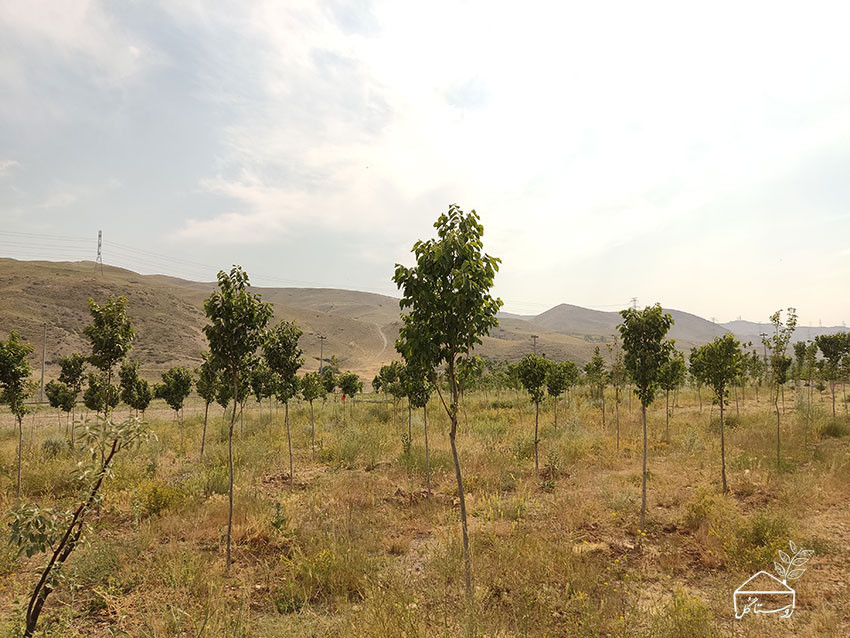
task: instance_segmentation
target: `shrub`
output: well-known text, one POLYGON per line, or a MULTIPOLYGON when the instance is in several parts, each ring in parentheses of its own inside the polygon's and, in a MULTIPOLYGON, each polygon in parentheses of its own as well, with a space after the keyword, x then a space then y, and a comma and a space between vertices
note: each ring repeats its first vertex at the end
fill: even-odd
POLYGON ((698 599, 682 592, 674 592, 672 600, 658 613, 653 615, 652 628, 648 635, 654 638, 679 638, 685 636, 692 638, 715 638, 721 635, 719 630, 715 627, 713 613, 707 605, 698 599))
POLYGON ((64 441, 55 439, 47 439, 42 444, 41 448, 43 456, 47 459, 53 459, 60 455, 66 448, 64 441))
POLYGON ((136 489, 137 496, 135 502, 138 508, 143 515, 150 516, 156 515, 161 513, 172 507, 182 500, 183 494, 177 487, 157 480, 146 479, 139 484, 136 489))
POLYGON ((766 512, 759 512, 750 517, 731 522, 726 519, 717 520, 712 526, 712 532, 720 541, 727 558, 733 566, 743 571, 753 571, 771 566, 779 550, 784 548, 790 536, 790 525, 784 517, 766 512))

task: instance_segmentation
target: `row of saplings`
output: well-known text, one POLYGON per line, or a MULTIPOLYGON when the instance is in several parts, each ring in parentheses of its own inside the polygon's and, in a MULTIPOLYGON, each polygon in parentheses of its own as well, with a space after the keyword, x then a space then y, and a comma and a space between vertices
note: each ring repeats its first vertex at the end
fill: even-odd
POLYGON ((120 398, 132 409, 143 414, 154 397, 161 397, 179 415, 194 385, 206 404, 201 450, 203 456, 209 407, 214 401, 226 409, 232 403, 228 442, 230 473, 230 505, 227 540, 227 563, 229 568, 232 521, 233 485, 232 441, 238 406, 241 410, 252 392, 258 401, 275 395, 286 407, 286 426, 292 479, 292 452, 287 403, 298 394, 309 403, 313 422, 312 402, 339 388, 344 395, 353 396, 364 387, 356 374, 349 372, 340 373, 334 362, 320 373, 296 374, 303 363, 298 341, 302 333, 294 323, 282 322, 266 331, 272 308, 248 292, 247 276, 237 267, 229 274, 219 273, 220 293, 214 293, 204 304, 212 323, 204 328, 211 346, 194 378, 190 369, 175 367, 162 374, 162 382, 153 386, 138 375, 138 363, 126 359, 136 335, 126 311, 127 298, 111 297, 101 306, 89 299, 92 323, 83 330, 93 349, 89 356, 75 354, 60 359, 60 376, 44 388, 52 406, 67 412, 66 427, 74 450, 79 444, 85 452, 78 466, 79 498, 71 507, 44 507, 21 500, 23 418, 28 410, 25 401, 35 392, 28 357, 34 348, 13 331, 7 343, 0 341, 0 385, 2 402, 8 404, 17 421, 18 441, 16 493, 19 500, 7 516, 11 541, 21 555, 31 556, 46 552, 49 557, 29 598, 24 623, 24 636, 32 636, 46 600, 58 583, 62 567, 82 539, 88 516, 98 507, 103 481, 111 475, 111 467, 117 453, 156 436, 137 415, 117 423, 111 418, 120 398), (93 366, 83 396, 85 407, 95 413, 95 419, 84 418, 78 427, 73 415, 86 373, 86 364, 93 366), (112 382, 117 372, 119 384, 112 382))

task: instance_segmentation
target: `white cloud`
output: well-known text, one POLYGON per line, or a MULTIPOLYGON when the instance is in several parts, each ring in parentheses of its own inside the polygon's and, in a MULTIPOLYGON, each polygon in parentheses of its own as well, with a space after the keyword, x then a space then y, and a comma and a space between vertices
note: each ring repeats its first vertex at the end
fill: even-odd
POLYGON ((8 159, 4 160, 0 160, 0 177, 7 175, 13 169, 20 166, 20 163, 15 160, 8 159))

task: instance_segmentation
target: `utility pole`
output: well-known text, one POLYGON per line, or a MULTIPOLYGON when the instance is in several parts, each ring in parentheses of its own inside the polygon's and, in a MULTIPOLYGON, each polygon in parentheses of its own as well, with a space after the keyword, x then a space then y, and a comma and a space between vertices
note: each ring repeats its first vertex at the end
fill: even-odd
POLYGON ((326 338, 325 336, 320 335, 318 338, 320 342, 320 365, 319 372, 321 375, 323 368, 323 343, 326 338))
POLYGON ((764 332, 763 332, 758 335, 763 338, 762 339, 763 345, 764 355, 764 360, 765 366, 767 363, 766 346, 766 342, 765 340, 768 335, 764 332))
POLYGON ((631 308, 635 310, 637 309, 637 297, 632 297, 630 300, 631 308))
POLYGON ((40 396, 39 403, 43 403, 44 399, 45 379, 45 370, 46 348, 47 324, 46 321, 43 325, 44 332, 43 335, 43 347, 41 373, 41 381, 40 396))
POLYGON ((531 337, 533 341, 533 351, 535 356, 536 356, 537 346, 537 341, 539 337, 538 335, 531 335, 531 337))
POLYGON ((98 265, 100 266, 100 270, 101 276, 103 273, 102 248, 102 232, 100 229, 98 232, 98 240, 97 255, 95 265, 95 271, 97 272, 98 265))

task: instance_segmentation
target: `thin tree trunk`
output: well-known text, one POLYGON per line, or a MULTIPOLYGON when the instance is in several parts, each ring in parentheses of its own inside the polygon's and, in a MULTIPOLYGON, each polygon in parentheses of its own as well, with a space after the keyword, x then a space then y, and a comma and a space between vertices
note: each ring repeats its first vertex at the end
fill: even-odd
POLYGON ((290 480, 290 487, 294 486, 293 462, 293 458, 291 438, 290 429, 288 409, 288 400, 285 403, 285 421, 287 436, 289 458, 290 480))
POLYGON ((427 403, 423 407, 424 430, 425 450, 426 474, 426 487, 428 494, 431 494, 431 485, 429 447, 427 415, 427 403))
POLYGON ((602 428, 604 432, 606 424, 605 419, 605 397, 604 386, 600 388, 601 403, 602 417, 602 428))
POLYGON ((22 445, 23 439, 22 420, 22 416, 17 416, 19 434, 18 441, 17 477, 16 490, 16 497, 20 498, 21 492, 21 480, 22 458, 22 445))
POLYGON ((648 445, 647 436, 646 407, 642 401, 641 406, 643 437, 642 471, 641 494, 640 530, 643 535, 645 532, 646 495, 647 465, 647 449, 648 445))
POLYGON ((721 391, 720 404, 720 420, 721 442, 722 489, 724 494, 728 492, 725 462, 725 443, 724 420, 724 403, 721 391))
POLYGON ((556 395, 553 399, 554 403, 553 407, 554 415, 554 428, 557 433, 558 426, 557 415, 557 403, 558 399, 556 395))
POLYGON ((831 382, 832 407, 832 413, 834 419, 836 417, 835 398, 835 383, 831 382))
POLYGON ((310 406, 311 432, 311 452, 313 459, 315 455, 315 430, 314 419, 313 402, 312 400, 309 402, 310 406))
POLYGON ((408 411, 409 415, 408 422, 408 444, 411 445, 412 443, 412 406, 408 398, 408 411))
POLYGON ((233 381, 233 388, 234 404, 228 434, 228 451, 229 473, 229 486, 227 539, 226 554, 226 569, 228 574, 232 560, 231 542, 232 536, 233 506, 233 493, 234 477, 233 454, 233 434, 236 417, 236 398, 238 395, 238 383, 236 370, 234 370, 232 375, 233 381))
POLYGON ((209 402, 207 402, 205 406, 204 422, 203 426, 201 447, 200 454, 200 459, 203 460, 204 451, 205 447, 205 438, 207 426, 209 406, 209 402))
POLYGON ((669 402, 669 390, 665 390, 665 400, 666 404, 665 411, 666 420, 665 431, 665 439, 668 443, 670 441, 669 428, 669 419, 670 415, 669 402))
MULTIPOLYGON (((736 416, 740 415, 739 409, 738 394, 737 385, 734 385, 735 402, 736 410, 736 416)), ((721 407, 721 419, 722 417, 722 405, 721 407)))
POLYGON ((777 390, 775 401, 775 407, 777 419, 776 433, 777 435, 777 473, 779 474, 781 470, 780 461, 780 452, 781 448, 780 437, 780 421, 779 398, 779 391, 777 390))
POLYGON ((534 442, 535 468, 535 473, 539 473, 538 454, 538 431, 539 409, 539 403, 535 402, 535 419, 534 442))
POLYGON ((615 392, 615 409, 616 431, 616 448, 618 452, 620 448, 620 432, 619 409, 619 386, 617 386, 615 392))
POLYGON ((703 408, 702 404, 701 395, 701 387, 698 383, 697 387, 699 404, 699 409, 700 415, 702 412, 702 408, 703 408))

